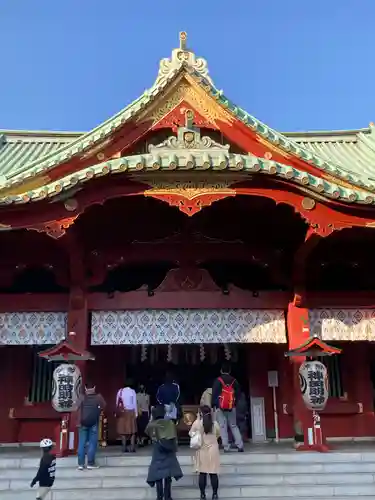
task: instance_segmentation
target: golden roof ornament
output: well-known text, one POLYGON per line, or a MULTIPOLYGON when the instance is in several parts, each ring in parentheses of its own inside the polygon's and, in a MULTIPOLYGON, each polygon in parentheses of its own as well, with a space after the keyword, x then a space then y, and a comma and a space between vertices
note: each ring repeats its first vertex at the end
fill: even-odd
POLYGON ((173 49, 171 58, 165 58, 160 61, 158 76, 154 85, 156 87, 166 82, 170 76, 183 66, 191 69, 207 80, 212 85, 214 84, 209 76, 207 61, 200 57, 196 57, 193 51, 187 48, 187 32, 180 32, 179 37, 179 48, 173 49))
POLYGON ((214 140, 207 136, 201 136, 200 129, 194 126, 194 112, 191 110, 186 110, 185 115, 185 127, 179 127, 177 131, 177 136, 172 136, 165 140, 161 143, 156 145, 149 145, 149 152, 152 154, 161 154, 163 153, 170 154, 172 149, 173 151, 178 152, 186 149, 198 151, 208 151, 211 153, 224 154, 229 154, 230 145, 223 145, 214 141, 214 140))

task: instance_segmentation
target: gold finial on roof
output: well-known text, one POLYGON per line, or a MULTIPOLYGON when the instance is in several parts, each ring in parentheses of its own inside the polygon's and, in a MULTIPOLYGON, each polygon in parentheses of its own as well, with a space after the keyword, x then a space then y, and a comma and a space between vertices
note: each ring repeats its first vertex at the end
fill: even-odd
POLYGON ((369 125, 370 127, 374 127, 374 122, 370 122, 369 125))
POLYGON ((180 32, 179 36, 180 44, 180 50, 184 50, 183 51, 187 50, 187 33, 183 31, 184 32, 180 32))
POLYGON ((164 83, 183 66, 192 70, 201 77, 203 77, 207 82, 213 86, 213 83, 209 75, 206 59, 196 57, 195 53, 187 48, 187 33, 183 31, 179 33, 179 47, 173 50, 170 58, 165 58, 160 61, 158 75, 154 87, 158 86, 164 83))

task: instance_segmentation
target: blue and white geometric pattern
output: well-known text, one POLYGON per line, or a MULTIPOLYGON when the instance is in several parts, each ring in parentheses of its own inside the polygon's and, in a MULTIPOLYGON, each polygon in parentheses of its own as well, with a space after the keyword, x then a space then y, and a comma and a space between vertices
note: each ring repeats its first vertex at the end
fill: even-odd
POLYGON ((67 329, 67 312, 13 312, 11 313, 0 313, 0 345, 31 345, 54 344, 58 343, 65 338, 67 329))
POLYGON ((92 313, 91 338, 91 345, 107 345, 126 344, 130 345, 171 344, 243 343, 287 343, 284 310, 261 310, 227 309, 214 310, 202 309, 169 309, 165 310, 149 309, 148 310, 98 311, 92 313))
POLYGON ((323 340, 332 341, 375 341, 375 309, 311 309, 309 313, 310 331, 311 335, 316 335, 323 340))

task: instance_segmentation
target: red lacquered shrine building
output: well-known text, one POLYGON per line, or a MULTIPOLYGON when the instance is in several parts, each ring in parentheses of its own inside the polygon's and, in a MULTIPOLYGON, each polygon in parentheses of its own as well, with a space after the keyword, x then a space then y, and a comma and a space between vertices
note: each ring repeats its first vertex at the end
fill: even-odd
POLYGON ((308 421, 299 391, 298 372, 300 360, 284 356, 314 335, 343 350, 340 355, 324 358, 330 376, 330 399, 321 419, 327 438, 375 437, 374 397, 375 365, 375 131, 373 125, 360 131, 305 133, 279 133, 231 102, 211 78, 206 61, 189 50, 184 32, 180 35, 180 46, 172 52, 171 58, 162 60, 155 83, 135 101, 89 133, 73 133, 0 131, 0 443, 33 442, 52 433, 60 417, 50 406, 53 365, 37 354, 61 341, 72 330, 74 347, 92 352, 96 361, 80 362, 83 375, 92 379, 108 402, 109 436, 115 436, 112 414, 117 390, 123 385, 126 376, 147 384, 152 394, 170 365, 180 383, 184 405, 198 405, 202 392, 217 374, 222 360, 229 359, 247 397, 251 414, 250 436, 255 442, 275 437, 271 381, 277 376, 277 409, 279 438, 292 438, 299 423, 305 428, 308 421))

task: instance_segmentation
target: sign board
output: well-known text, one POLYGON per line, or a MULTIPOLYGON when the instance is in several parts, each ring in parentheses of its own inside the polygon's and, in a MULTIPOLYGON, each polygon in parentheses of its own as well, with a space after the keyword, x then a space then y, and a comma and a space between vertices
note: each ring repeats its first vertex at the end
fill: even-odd
POLYGON ((275 387, 275 388, 279 386, 278 379, 278 372, 276 371, 268 371, 268 387, 275 387))
POLYGON ((266 433, 265 410, 265 405, 263 397, 251 397, 250 400, 250 408, 252 433, 252 442, 265 442, 267 438, 266 433))

